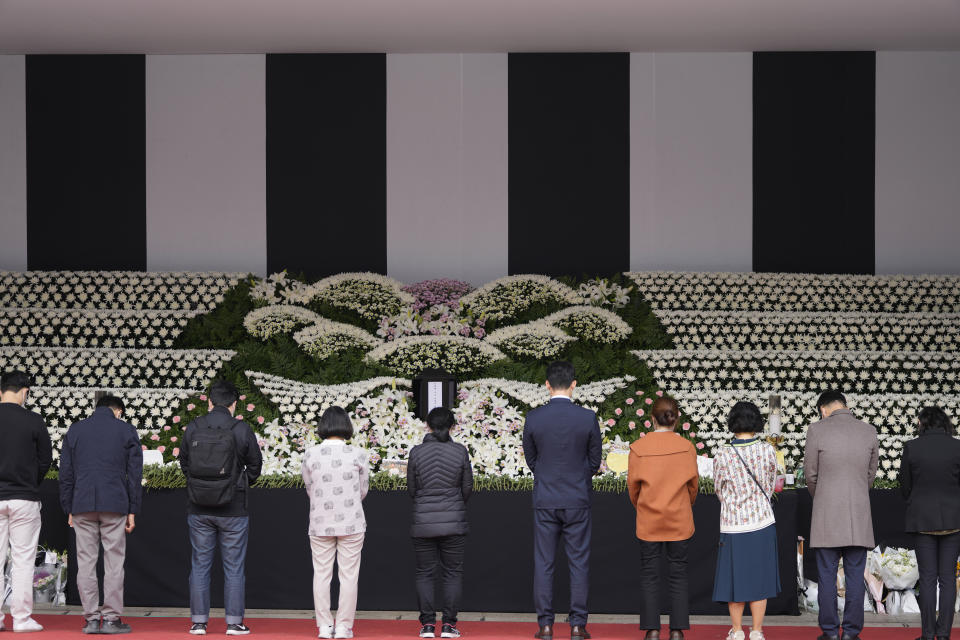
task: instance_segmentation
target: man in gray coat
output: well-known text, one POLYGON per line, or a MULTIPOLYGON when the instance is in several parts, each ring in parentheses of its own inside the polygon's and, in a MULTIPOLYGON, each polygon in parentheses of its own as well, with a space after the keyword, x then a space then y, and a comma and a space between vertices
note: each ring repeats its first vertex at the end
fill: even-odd
POLYGON ((816 405, 822 419, 808 427, 804 468, 808 489, 813 498, 810 545, 815 550, 818 572, 819 625, 823 631, 818 640, 856 640, 863 627, 864 576, 867 550, 875 547, 869 494, 878 466, 878 444, 876 427, 855 419, 847 407, 845 397, 838 391, 827 391, 820 395, 816 405), (844 615, 842 626, 838 618, 836 577, 841 556, 844 564, 846 591, 844 615))

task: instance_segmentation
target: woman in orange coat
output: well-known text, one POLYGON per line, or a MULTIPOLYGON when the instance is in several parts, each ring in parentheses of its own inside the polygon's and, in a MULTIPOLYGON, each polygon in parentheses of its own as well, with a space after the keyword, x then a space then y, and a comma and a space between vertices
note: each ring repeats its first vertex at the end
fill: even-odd
POLYGON ((669 567, 668 579, 671 607, 670 622, 670 640, 683 640, 683 630, 689 629, 687 559, 688 545, 694 531, 692 506, 697 496, 699 478, 695 448, 691 442, 674 432, 679 416, 677 401, 665 395, 656 400, 652 407, 654 430, 632 444, 629 458, 628 477, 629 498, 637 510, 636 534, 640 542, 641 564, 641 629, 647 629, 646 640, 658 640, 660 632, 659 589, 659 568, 661 552, 666 554, 669 567))

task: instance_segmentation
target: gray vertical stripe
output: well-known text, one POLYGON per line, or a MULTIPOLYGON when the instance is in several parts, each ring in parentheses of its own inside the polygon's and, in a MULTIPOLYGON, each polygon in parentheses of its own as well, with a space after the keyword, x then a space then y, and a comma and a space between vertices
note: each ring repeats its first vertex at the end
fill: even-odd
POLYGON ((752 261, 752 53, 632 53, 631 58, 631 220, 631 268, 637 270, 683 270, 750 271, 752 261))
POLYGON ((146 56, 147 262, 149 270, 181 269, 239 271, 264 274, 266 263, 265 55, 177 55, 173 56, 146 56))
POLYGON ((26 145, 25 58, 21 55, 0 55, 0 230, 0 270, 23 270, 27 268, 26 145))
POLYGON ((387 59, 387 247, 389 275, 406 282, 438 277, 458 278, 479 284, 507 274, 507 54, 388 54, 387 59))
POLYGON ((878 52, 876 64, 876 166, 875 199, 876 223, 876 273, 960 273, 960 251, 957 246, 960 235, 960 86, 960 52, 878 52))

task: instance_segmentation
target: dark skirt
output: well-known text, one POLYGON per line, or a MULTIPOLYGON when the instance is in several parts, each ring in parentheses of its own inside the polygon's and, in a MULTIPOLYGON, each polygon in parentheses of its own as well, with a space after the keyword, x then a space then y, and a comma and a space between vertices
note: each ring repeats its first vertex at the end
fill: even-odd
POLYGON ((774 597, 780 594, 779 557, 775 524, 756 531, 743 533, 720 533, 718 556, 713 595, 713 600, 719 602, 753 602, 774 597))

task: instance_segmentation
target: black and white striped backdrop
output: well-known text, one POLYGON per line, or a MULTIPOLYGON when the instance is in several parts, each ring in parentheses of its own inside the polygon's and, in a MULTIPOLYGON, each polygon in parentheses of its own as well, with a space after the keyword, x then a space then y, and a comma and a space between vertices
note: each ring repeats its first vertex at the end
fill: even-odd
POLYGON ((634 269, 903 273, 960 273, 960 68, 959 52, 746 53, 358 54, 0 56, 0 268, 273 271, 286 268, 316 276, 351 270, 379 271, 406 281, 443 276, 482 282, 510 273, 601 273, 634 269))

